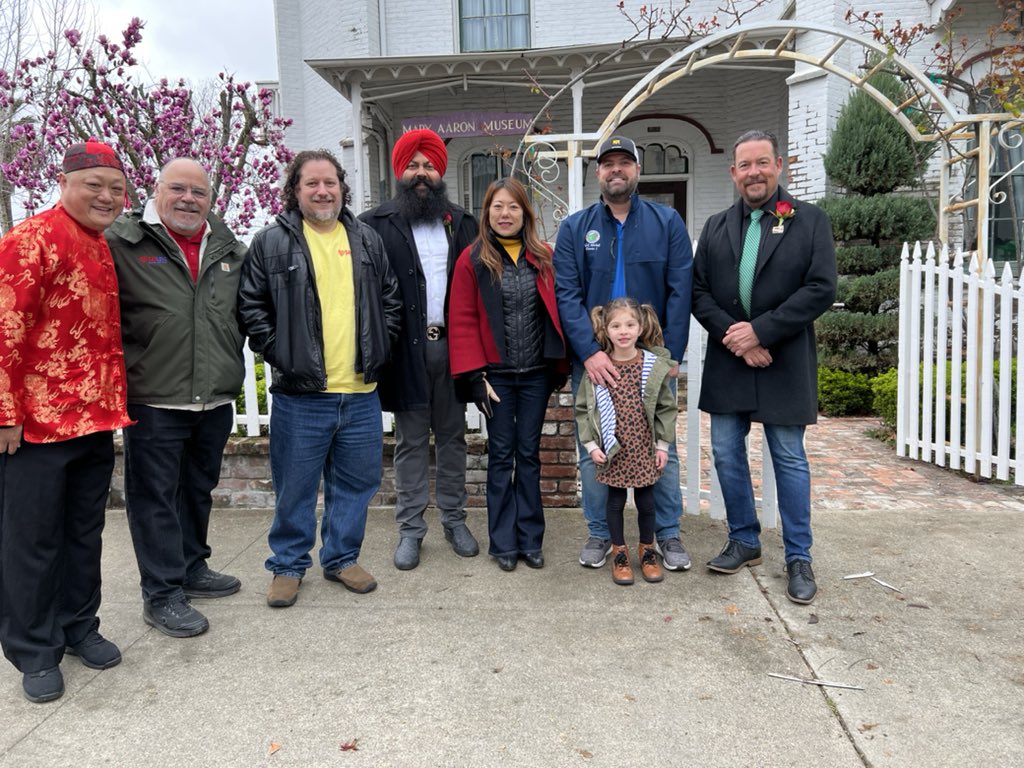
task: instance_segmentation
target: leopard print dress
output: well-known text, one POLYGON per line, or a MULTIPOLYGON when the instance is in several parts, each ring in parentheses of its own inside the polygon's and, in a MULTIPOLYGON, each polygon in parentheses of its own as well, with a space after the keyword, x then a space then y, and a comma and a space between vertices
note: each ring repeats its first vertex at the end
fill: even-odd
POLYGON ((609 390, 616 416, 616 435, 621 447, 605 470, 598 473, 598 480, 607 485, 620 488, 646 487, 655 483, 661 474, 656 465, 651 430, 643 406, 643 396, 641 388, 642 354, 638 349, 637 356, 629 361, 613 361, 621 375, 617 386, 609 390))

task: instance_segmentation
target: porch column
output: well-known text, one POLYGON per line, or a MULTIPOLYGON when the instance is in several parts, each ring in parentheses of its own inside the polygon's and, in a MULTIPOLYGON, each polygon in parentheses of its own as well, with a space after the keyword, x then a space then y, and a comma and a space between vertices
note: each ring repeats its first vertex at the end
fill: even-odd
MULTIPOLYGON (((581 147, 579 140, 569 140, 567 144, 568 205, 570 213, 580 210, 583 205, 583 163, 580 154, 581 147)), ((583 101, 584 83, 582 77, 572 85, 572 97, 573 115, 572 134, 578 136, 583 132, 583 101)), ((573 69, 572 78, 578 77, 582 72, 578 69, 573 69)))
POLYGON ((351 85, 350 101, 352 109, 353 150, 354 154, 353 166, 351 170, 352 180, 351 186, 353 195, 353 203, 357 211, 362 211, 366 207, 365 184, 366 164, 367 160, 363 137, 361 84, 356 82, 351 85))

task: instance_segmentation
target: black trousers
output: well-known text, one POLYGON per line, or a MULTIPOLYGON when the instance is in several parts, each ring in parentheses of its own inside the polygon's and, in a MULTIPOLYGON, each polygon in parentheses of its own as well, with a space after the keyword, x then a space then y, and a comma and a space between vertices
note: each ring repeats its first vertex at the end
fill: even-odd
POLYGON ((101 432, 57 443, 37 444, 23 442, 16 454, 0 456, 0 643, 7 659, 25 674, 59 665, 66 645, 79 643, 99 622, 96 615, 101 601, 101 549, 106 505, 114 462, 112 432, 101 432))
POLYGON ((212 552, 207 541, 213 489, 218 485, 225 444, 233 426, 233 410, 230 403, 211 410, 199 411, 166 409, 134 404, 128 406, 129 415, 138 423, 123 430, 125 453, 125 494, 128 520, 139 569, 143 600, 153 603, 161 603, 184 593, 182 587, 185 577, 203 566, 212 552))

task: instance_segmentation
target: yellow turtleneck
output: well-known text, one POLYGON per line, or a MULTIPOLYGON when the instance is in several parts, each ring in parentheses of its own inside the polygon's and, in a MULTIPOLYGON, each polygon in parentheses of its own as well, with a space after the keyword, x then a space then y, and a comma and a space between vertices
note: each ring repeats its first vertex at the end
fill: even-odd
POLYGON ((498 243, 502 246, 512 260, 514 264, 518 264, 518 259, 522 251, 522 240, 518 238, 514 239, 507 239, 499 236, 497 239, 498 243))

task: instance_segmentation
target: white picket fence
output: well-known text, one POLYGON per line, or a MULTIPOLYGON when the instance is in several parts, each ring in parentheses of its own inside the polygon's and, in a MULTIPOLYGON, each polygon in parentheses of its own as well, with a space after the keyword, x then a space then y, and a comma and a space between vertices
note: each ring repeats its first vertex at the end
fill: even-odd
MULTIPOLYGON (((268 387, 266 394, 266 410, 261 412, 258 401, 256 367, 257 363, 251 350, 246 345, 244 349, 245 375, 243 386, 245 413, 235 412, 236 428, 251 437, 261 435, 261 429, 269 426, 273 396, 268 387)), ((486 435, 486 423, 482 415, 472 404, 466 408, 466 419, 467 429, 486 435)), ((389 412, 383 412, 383 431, 388 434, 393 431, 393 415, 389 412)), ((271 368, 264 361, 263 366, 266 383, 271 380, 271 368)))
MULTIPOLYGON (((704 501, 704 509, 714 519, 725 519, 725 506, 717 476, 712 466, 705 468, 701 445, 701 414, 697 408, 707 335, 695 318, 691 318, 690 332, 684 369, 687 383, 687 397, 689 405, 685 417, 687 421, 685 454, 680 446, 682 485, 686 511, 691 514, 701 514, 704 501)), ((236 413, 236 424, 247 436, 258 436, 269 423, 269 413, 272 403, 272 396, 268 391, 266 412, 261 413, 258 407, 255 358, 247 347, 245 353, 246 374, 243 389, 246 406, 244 414, 236 413)), ((761 435, 761 454, 763 461, 761 484, 761 498, 757 498, 762 525, 766 528, 776 528, 778 519, 775 483, 766 441, 761 435)), ((485 420, 475 407, 471 405, 467 407, 466 420, 468 429, 486 434, 485 420)), ((384 432, 393 430, 393 415, 385 411, 383 415, 384 432)), ((266 380, 270 381, 270 369, 265 367, 266 380)))
POLYGON ((911 248, 905 243, 901 259, 897 425, 897 454, 967 472, 1024 485, 1024 396, 1024 364, 1016 367, 1016 402, 1011 399, 1014 360, 1018 359, 1024 338, 1024 285, 1015 281, 1009 265, 1004 266, 998 279, 992 261, 980 264, 975 253, 964 270, 965 254, 959 250, 951 259, 948 247, 916 244, 911 248))

